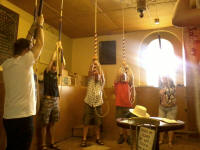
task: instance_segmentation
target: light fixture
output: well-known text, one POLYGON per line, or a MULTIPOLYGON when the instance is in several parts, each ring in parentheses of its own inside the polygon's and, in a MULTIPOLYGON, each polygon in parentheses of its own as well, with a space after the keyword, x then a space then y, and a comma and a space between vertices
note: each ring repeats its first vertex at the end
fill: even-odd
POLYGON ((154 21, 155 24, 159 24, 160 22, 159 23, 159 18, 155 18, 154 21))
POLYGON ((143 18, 144 14, 143 13, 146 9, 146 0, 137 0, 137 12, 141 13, 140 14, 140 16, 139 14, 140 18, 143 18))

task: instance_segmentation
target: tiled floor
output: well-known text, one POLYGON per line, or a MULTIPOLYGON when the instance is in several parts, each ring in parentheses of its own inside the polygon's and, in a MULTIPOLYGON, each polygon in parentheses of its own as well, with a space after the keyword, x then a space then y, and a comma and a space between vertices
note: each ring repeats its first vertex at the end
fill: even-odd
MULTIPOLYGON (((105 137, 104 140, 105 145, 103 146, 99 146, 95 143, 95 139, 93 138, 89 138, 88 140, 88 144, 89 142, 90 146, 83 148, 80 147, 81 138, 79 137, 73 137, 59 143, 58 144, 62 150, 129 150, 130 148, 127 143, 120 144, 120 145, 116 143, 116 140, 108 138, 105 137)), ((176 136, 173 146, 174 147, 169 147, 168 144, 164 144, 160 145, 160 150, 196 150, 200 150, 200 138, 182 135, 180 136, 176 136)), ((134 145, 134 150, 135 150, 135 146, 134 145)))

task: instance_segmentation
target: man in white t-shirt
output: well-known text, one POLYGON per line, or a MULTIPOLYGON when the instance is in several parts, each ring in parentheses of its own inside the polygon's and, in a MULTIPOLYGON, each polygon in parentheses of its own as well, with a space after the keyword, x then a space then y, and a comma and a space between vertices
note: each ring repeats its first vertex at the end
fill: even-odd
POLYGON ((4 108, 3 121, 7 136, 7 150, 29 150, 31 144, 33 132, 33 117, 36 113, 36 106, 35 87, 33 65, 38 58, 43 47, 44 40, 43 25, 44 20, 42 14, 38 19, 34 26, 30 29, 29 34, 36 32, 35 43, 32 47, 31 45, 31 41, 27 39, 21 38, 17 40, 14 44, 14 56, 8 59, 2 64, 3 70, 3 77, 5 89, 5 99, 4 108))

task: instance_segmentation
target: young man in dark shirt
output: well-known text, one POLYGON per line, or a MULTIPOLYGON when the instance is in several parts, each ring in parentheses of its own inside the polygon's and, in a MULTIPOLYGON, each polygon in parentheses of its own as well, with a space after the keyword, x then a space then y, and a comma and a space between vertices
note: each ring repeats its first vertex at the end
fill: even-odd
MULTIPOLYGON (((42 140, 42 144, 41 149, 43 150, 47 150, 46 139, 47 126, 48 128, 49 126, 50 136, 50 140, 51 144, 50 146, 51 148, 59 150, 60 148, 55 144, 54 139, 54 127, 55 123, 59 120, 59 98, 58 79, 58 75, 60 75, 62 69, 62 65, 59 70, 59 74, 57 74, 57 65, 56 56, 57 58, 56 50, 53 55, 47 68, 45 69, 44 74, 44 96, 42 100, 41 101, 40 107, 39 116, 41 123, 42 129, 41 127, 42 140)), ((62 43, 58 43, 57 47, 62 47, 61 44, 62 43)))

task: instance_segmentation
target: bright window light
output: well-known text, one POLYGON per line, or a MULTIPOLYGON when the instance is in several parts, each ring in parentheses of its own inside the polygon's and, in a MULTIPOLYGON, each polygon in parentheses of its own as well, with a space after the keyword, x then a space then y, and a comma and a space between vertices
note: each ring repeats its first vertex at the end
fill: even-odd
POLYGON ((146 71, 146 77, 147 85, 157 87, 159 78, 160 77, 167 75, 171 77, 174 81, 175 82, 176 71, 178 63, 177 64, 177 59, 174 53, 174 49, 172 43, 165 39, 161 39, 161 49, 160 46, 159 41, 160 40, 156 39, 152 41, 151 41, 147 47, 142 53, 142 61, 141 59, 142 65, 146 71))

